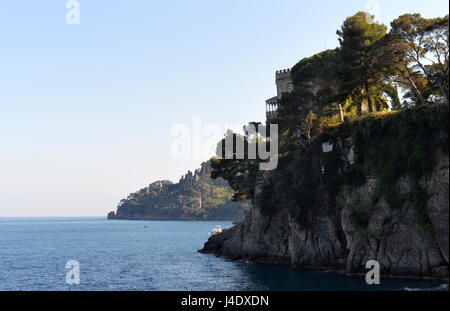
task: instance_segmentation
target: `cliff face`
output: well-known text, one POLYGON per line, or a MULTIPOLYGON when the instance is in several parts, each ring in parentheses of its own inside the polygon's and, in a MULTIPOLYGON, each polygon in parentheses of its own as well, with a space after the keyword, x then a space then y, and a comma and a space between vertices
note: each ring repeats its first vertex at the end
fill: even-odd
POLYGON ((313 228, 302 228, 294 221, 289 213, 281 211, 270 218, 263 216, 257 208, 251 208, 244 221, 218 235, 213 236, 206 242, 204 248, 199 252, 213 253, 219 256, 234 260, 247 260, 266 263, 287 263, 295 267, 304 266, 333 266, 342 264, 346 253, 344 236, 340 234, 339 223, 330 216, 320 216, 316 218, 313 228))
MULTIPOLYGON (((361 229, 352 218, 352 212, 355 206, 369 205, 374 191, 374 180, 370 180, 350 193, 340 193, 333 213, 326 211, 315 215, 312 225, 305 228, 298 224, 289 210, 281 209, 271 216, 264 216, 258 207, 253 206, 249 211, 244 221, 218 235, 212 236, 201 251, 234 260, 249 260, 257 262, 290 264, 294 267, 310 266, 321 267, 333 267, 343 269, 350 273, 366 271, 365 264, 368 260, 375 259, 380 263, 383 274, 389 275, 444 278, 448 277, 449 233, 448 221, 449 205, 449 157, 441 153, 438 163, 430 176, 420 182, 426 186, 430 195, 427 208, 427 212, 432 224, 431 234, 424 233, 417 223, 417 217, 408 204, 393 213, 382 196, 374 206, 365 230, 361 229)), ((405 192, 412 186, 409 179, 403 179, 396 185, 405 192)))
MULTIPOLYGON (((306 209, 296 197, 307 190, 304 186, 296 186, 295 179, 285 175, 285 171, 300 175, 307 174, 292 166, 280 174, 282 180, 288 179, 294 193, 282 193, 281 197, 289 197, 285 201, 278 199, 270 201, 270 213, 264 212, 268 209, 263 204, 268 191, 281 192, 286 186, 277 188, 269 182, 276 171, 266 172, 262 182, 256 187, 254 203, 243 221, 220 234, 211 237, 200 252, 208 253, 234 260, 246 260, 268 263, 286 263, 296 267, 323 267, 341 269, 349 273, 367 272, 365 265, 368 260, 377 260, 380 264, 381 274, 391 276, 398 276, 448 278, 449 248, 449 163, 448 152, 443 152, 439 146, 434 149, 425 151, 433 163, 427 172, 419 177, 406 174, 394 179, 388 187, 383 188, 380 179, 366 173, 362 180, 352 186, 335 187, 326 182, 328 168, 325 160, 315 154, 307 166, 313 169, 307 173, 325 168, 325 173, 319 174, 319 192, 314 192, 314 198, 303 221, 299 221, 299 211, 306 209), (334 189, 338 189, 337 193, 332 193, 334 189)), ((340 149, 341 165, 338 170, 351 171, 352 166, 362 164, 356 155, 367 160, 366 154, 362 154, 363 148, 355 150, 354 143, 346 146, 345 139, 334 143, 335 149, 340 149)), ((384 157, 383 165, 391 165, 390 160, 384 157)), ((375 146, 375 150, 382 150, 381 141, 379 146, 375 146)), ((394 140, 394 147, 401 143, 394 140)), ((414 141, 405 144, 408 148, 414 141)), ((388 139, 392 141, 392 135, 387 135, 388 139)))
MULTIPOLYGON (((421 225, 413 208, 407 204, 392 212, 385 200, 382 196, 373 209, 365 231, 360 230, 350 215, 352 207, 359 204, 368 204, 374 189, 374 181, 370 180, 351 194, 342 195, 342 202, 344 207, 341 212, 341 223, 346 236, 348 253, 346 257, 346 271, 364 271, 366 261, 373 259, 378 261, 386 274, 397 275, 427 276, 438 277, 448 277, 449 233, 448 219, 449 215, 449 162, 448 155, 439 154, 438 163, 430 176, 421 180, 420 184, 426 188, 429 196, 426 213, 430 221, 430 227, 425 228, 421 225)), ((401 193, 406 193, 412 186, 411 181, 404 177, 396 185, 401 193)))

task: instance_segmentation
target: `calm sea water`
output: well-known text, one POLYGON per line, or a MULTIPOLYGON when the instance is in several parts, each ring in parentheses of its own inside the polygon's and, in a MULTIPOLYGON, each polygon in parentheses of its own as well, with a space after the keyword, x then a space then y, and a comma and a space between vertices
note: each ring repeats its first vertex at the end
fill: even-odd
POLYGON ((436 287, 440 283, 392 280, 382 280, 381 285, 367 286, 363 277, 351 277, 318 271, 296 271, 287 266, 229 262, 211 255, 200 254, 196 252, 208 238, 208 234, 217 223, 225 227, 231 226, 231 222, 136 221, 108 220, 100 218, 4 218, 0 220, 0 290, 374 290, 390 290, 408 287, 417 288, 427 288, 436 287), (65 266, 68 260, 77 260, 80 264, 80 285, 66 285, 65 277, 68 270, 65 266))

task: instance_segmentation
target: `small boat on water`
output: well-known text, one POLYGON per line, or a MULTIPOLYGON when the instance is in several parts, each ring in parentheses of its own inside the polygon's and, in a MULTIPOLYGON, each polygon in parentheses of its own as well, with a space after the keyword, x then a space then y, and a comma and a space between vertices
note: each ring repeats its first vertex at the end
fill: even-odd
POLYGON ((148 225, 146 224, 144 224, 144 228, 148 228, 148 225))
POLYGON ((220 225, 216 225, 214 229, 213 228, 212 232, 209 233, 210 236, 218 234, 222 232, 222 227, 220 225))

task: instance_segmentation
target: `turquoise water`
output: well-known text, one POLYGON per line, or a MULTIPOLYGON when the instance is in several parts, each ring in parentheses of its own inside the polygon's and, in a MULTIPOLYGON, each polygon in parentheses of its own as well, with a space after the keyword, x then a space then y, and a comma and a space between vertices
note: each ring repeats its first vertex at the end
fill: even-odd
POLYGON ((101 218, 0 218, 0 290, 374 290, 389 290, 406 288, 427 288, 436 287, 440 283, 392 280, 382 280, 380 285, 367 286, 363 277, 351 277, 318 271, 302 270, 293 270, 287 266, 229 262, 211 255, 197 254, 197 249, 201 248, 216 224, 226 227, 231 226, 231 222, 136 221, 108 220, 101 218), (80 285, 66 285, 66 264, 67 260, 77 260, 80 264, 80 285))

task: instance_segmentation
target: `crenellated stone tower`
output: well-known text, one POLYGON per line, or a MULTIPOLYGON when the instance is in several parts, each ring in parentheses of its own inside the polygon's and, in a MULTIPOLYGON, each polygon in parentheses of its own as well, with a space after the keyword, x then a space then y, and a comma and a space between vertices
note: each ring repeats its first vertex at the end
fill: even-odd
POLYGON ((277 90, 277 95, 273 97, 266 100, 266 117, 268 121, 272 121, 276 120, 277 116, 278 102, 281 97, 283 93, 290 93, 293 89, 293 85, 291 77, 291 73, 290 69, 286 69, 282 70, 276 71, 275 75, 275 79, 277 90))

